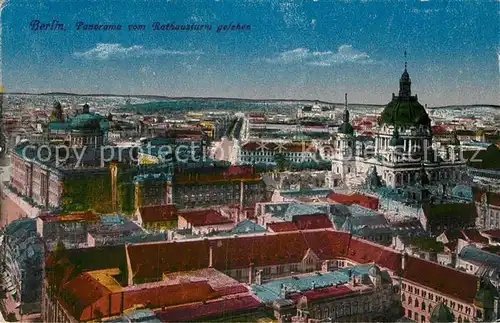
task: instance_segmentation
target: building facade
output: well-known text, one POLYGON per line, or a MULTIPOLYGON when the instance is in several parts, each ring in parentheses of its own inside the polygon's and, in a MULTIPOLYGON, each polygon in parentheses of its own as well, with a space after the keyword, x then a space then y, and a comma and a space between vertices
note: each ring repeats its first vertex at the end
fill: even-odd
POLYGON ((333 176, 341 178, 344 183, 349 183, 357 178, 366 176, 371 168, 375 168, 383 184, 390 187, 402 187, 428 181, 435 182, 452 182, 459 181, 465 168, 465 162, 459 159, 458 147, 454 145, 448 147, 447 156, 439 155, 432 147, 432 137, 431 121, 425 109, 418 101, 417 96, 412 95, 410 77, 405 65, 405 69, 400 79, 400 88, 398 97, 393 94, 392 100, 385 108, 380 117, 373 147, 362 145, 358 145, 353 127, 350 123, 346 96, 346 102, 342 125, 340 126, 337 134, 332 140, 331 148, 333 152, 332 163, 332 170, 333 176))

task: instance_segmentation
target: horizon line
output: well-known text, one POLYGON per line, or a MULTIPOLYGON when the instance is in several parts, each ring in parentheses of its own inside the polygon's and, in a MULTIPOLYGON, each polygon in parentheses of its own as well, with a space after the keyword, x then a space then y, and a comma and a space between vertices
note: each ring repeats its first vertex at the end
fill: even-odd
MULTIPOLYGON (((60 95, 77 96, 88 97, 92 96, 97 97, 111 96, 109 97, 148 98, 171 99, 186 99, 209 100, 223 100, 246 101, 270 101, 309 102, 315 102, 332 105, 344 105, 345 102, 332 102, 316 99, 318 100, 310 99, 297 99, 275 98, 250 98, 228 97, 221 97, 213 96, 215 97, 179 96, 156 95, 150 94, 138 94, 140 95, 132 94, 115 94, 109 93, 105 94, 93 93, 88 93, 58 92, 41 92, 37 93, 29 92, 3 92, 2 90, 1 94, 14 95, 38 95, 42 96, 55 95, 60 95)), ((500 109, 500 105, 486 103, 482 104, 476 103, 478 104, 463 104, 439 106, 427 106, 426 108, 432 109, 454 107, 487 107, 500 109)), ((386 104, 354 103, 349 103, 349 105, 358 105, 382 107, 388 105, 386 104)))

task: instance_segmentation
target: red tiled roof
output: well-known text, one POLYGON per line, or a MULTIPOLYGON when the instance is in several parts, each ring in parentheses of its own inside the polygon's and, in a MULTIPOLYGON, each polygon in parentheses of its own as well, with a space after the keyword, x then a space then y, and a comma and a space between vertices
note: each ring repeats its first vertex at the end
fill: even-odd
POLYGON ((301 231, 301 234, 304 238, 308 248, 310 248, 321 260, 328 260, 340 257, 346 257, 348 254, 348 250, 351 239, 351 235, 346 232, 341 232, 330 230, 309 230, 307 231, 301 231))
POLYGON ((280 222, 268 223, 267 226, 268 231, 275 232, 284 232, 297 231, 299 230, 295 223, 286 221, 284 222, 280 222))
POLYGON ((354 193, 349 195, 337 193, 331 193, 326 197, 336 202, 347 205, 356 204, 376 210, 378 209, 378 205, 379 201, 378 198, 357 193, 354 193))
POLYGON ((176 209, 174 205, 170 204, 171 205, 166 205, 144 206, 139 208, 140 215, 144 223, 168 221, 176 220, 176 209))
POLYGON ((476 229, 470 229, 466 230, 462 230, 462 233, 467 240, 472 242, 477 243, 488 244, 489 240, 485 237, 481 235, 479 231, 476 229))
POLYGON ((96 214, 91 211, 88 211, 84 212, 76 212, 65 214, 47 214, 39 216, 39 217, 43 222, 64 221, 96 221, 98 217, 96 214))
POLYGON ((212 209, 204 209, 202 210, 197 210, 183 211, 178 213, 178 216, 184 218, 187 222, 196 227, 201 226, 231 223, 234 221, 225 217, 217 211, 212 209))
POLYGON ((206 268, 209 266, 208 240, 195 240, 190 241, 142 244, 129 245, 125 247, 128 253, 130 261, 130 268, 134 275, 134 282, 138 282, 153 281, 162 279, 163 273, 171 272, 195 270, 195 269, 206 268))
POLYGON ((500 239, 500 229, 491 229, 493 230, 489 230, 482 232, 485 234, 494 238, 500 239))
POLYGON ((111 294, 111 291, 104 286, 87 273, 83 273, 68 282, 63 288, 61 295, 62 305, 79 320, 87 320, 92 318, 94 314, 90 311, 89 307, 99 300, 100 298, 111 294))
POLYGON ((407 256, 403 277, 411 281, 464 301, 470 304, 473 302, 476 291, 478 278, 474 276, 437 263, 409 256, 407 256))
POLYGON ((124 293, 124 308, 127 309, 132 307, 137 304, 147 304, 149 303, 152 308, 159 308, 184 304, 218 298, 220 294, 214 290, 207 281, 202 281, 198 282, 192 282, 173 285, 165 285, 154 288, 146 288, 135 290, 129 290, 124 293))
POLYGON ((233 295, 235 294, 246 293, 249 291, 247 287, 245 285, 241 284, 237 284, 237 285, 226 286, 219 288, 213 288, 222 296, 233 295))
POLYGON ((401 254, 393 250, 360 238, 352 237, 349 246, 349 251, 347 257, 348 258, 362 264, 374 262, 381 266, 389 269, 394 272, 399 272, 401 261, 401 254))
POLYGON ((160 312, 156 313, 158 318, 163 322, 168 322, 191 321, 197 320, 204 318, 237 312, 257 309, 262 305, 253 295, 244 295, 228 299, 219 299, 203 303, 188 304, 183 306, 172 307, 160 312))
POLYGON ((446 127, 445 127, 441 125, 436 125, 431 127, 433 134, 444 133, 448 132, 447 131, 446 127))
POLYGON ((295 216, 293 220, 296 226, 299 230, 318 229, 332 228, 333 225, 328 216, 324 215, 298 215, 300 216, 295 216))
MULTIPOLYGON (((134 281, 153 281, 161 278, 163 273, 192 270, 209 267, 209 250, 212 245, 212 263, 214 268, 220 270, 246 268, 252 263, 256 266, 273 265, 300 262, 309 248, 321 259, 327 260, 339 257, 346 257, 350 239, 350 234, 331 230, 309 230, 257 236, 183 241, 137 244, 126 246, 129 256, 131 269, 134 274, 134 281)), ((364 243, 353 246, 364 248, 364 243)), ((373 259, 369 258, 361 263, 373 261, 373 259)), ((372 253, 376 252, 378 248, 374 247, 372 253)), ((388 261, 381 258, 381 263, 388 261)))

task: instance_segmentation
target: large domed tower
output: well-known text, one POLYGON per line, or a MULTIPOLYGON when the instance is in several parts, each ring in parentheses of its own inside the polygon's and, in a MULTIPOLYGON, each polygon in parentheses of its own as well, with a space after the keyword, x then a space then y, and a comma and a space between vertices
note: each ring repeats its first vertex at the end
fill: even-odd
POLYGON ((380 117, 378 131, 375 142, 375 151, 382 163, 393 169, 382 174, 388 186, 397 187, 415 184, 416 175, 420 170, 422 162, 427 163, 433 163, 434 159, 434 155, 432 149, 432 142, 431 121, 424 107, 420 104, 416 95, 412 95, 411 86, 411 79, 407 69, 406 52, 405 53, 405 67, 399 81, 399 92, 397 96, 393 93, 392 99, 385 107, 380 117), (403 165, 408 168, 402 168, 403 165))

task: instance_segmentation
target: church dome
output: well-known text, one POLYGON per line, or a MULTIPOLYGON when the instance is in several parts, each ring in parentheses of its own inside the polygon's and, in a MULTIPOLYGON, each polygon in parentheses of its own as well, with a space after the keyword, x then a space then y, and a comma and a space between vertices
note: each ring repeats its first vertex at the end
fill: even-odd
POLYGON ((392 101, 386 106, 381 115, 381 124, 412 126, 413 125, 421 125, 430 126, 430 119, 424 107, 420 104, 415 96, 412 96, 407 98, 394 97, 392 101))
POLYGON ((443 303, 439 303, 433 310, 431 314, 430 321, 431 322, 453 322, 455 321, 454 316, 450 309, 443 303))
POLYGON ((425 109, 418 101, 417 96, 411 96, 411 80, 406 67, 406 61, 405 63, 405 69, 401 76, 399 83, 400 83, 399 94, 398 96, 393 95, 392 101, 388 103, 382 113, 380 121, 383 124, 407 126, 415 126, 422 125, 430 127, 430 118, 425 109))

